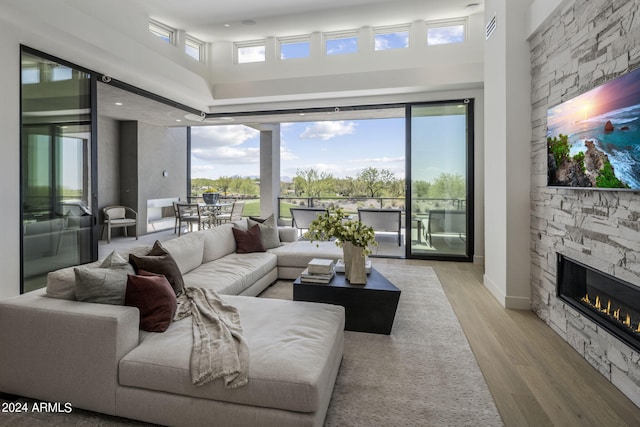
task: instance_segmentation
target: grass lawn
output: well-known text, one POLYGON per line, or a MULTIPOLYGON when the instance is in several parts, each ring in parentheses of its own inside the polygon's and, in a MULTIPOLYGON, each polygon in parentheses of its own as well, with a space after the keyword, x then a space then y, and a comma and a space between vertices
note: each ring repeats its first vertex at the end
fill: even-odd
MULTIPOLYGON (((248 216, 256 217, 260 217, 260 199, 252 199, 250 200, 246 200, 243 212, 243 217, 250 217, 248 216)), ((296 207, 296 205, 290 203, 282 202, 280 204, 280 212, 283 218, 290 218, 289 208, 296 207)))

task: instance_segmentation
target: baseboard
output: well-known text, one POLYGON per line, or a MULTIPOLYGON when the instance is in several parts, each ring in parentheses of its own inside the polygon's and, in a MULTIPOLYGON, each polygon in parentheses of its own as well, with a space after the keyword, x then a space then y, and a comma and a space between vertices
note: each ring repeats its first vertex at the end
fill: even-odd
POLYGON ((483 284, 500 304, 503 307, 508 309, 525 310, 531 310, 531 297, 523 297, 509 296, 505 295, 497 285, 485 274, 483 277, 483 284))
POLYGON ((506 308, 505 305, 505 297, 507 296, 502 293, 497 285, 485 274, 483 276, 483 284, 500 304, 501 306, 506 308))
POLYGON ((484 256, 480 256, 474 255, 473 258, 473 263, 476 264, 480 265, 484 265, 484 256))

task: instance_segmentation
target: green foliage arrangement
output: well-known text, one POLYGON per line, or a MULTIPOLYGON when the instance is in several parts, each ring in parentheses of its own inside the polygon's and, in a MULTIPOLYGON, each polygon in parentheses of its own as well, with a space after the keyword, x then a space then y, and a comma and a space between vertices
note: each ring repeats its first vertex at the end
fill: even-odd
POLYGON ((311 241, 325 241, 334 239, 337 246, 342 247, 343 243, 350 242, 355 246, 362 247, 366 256, 371 253, 369 245, 377 245, 373 228, 365 225, 361 221, 349 219, 349 216, 340 208, 330 209, 325 213, 318 216, 315 220, 310 223, 309 229, 303 236, 311 241))
POLYGON ((557 166, 559 166, 564 158, 568 158, 570 151, 567 135, 559 134, 559 137, 547 137, 548 148, 549 152, 553 155, 557 166))

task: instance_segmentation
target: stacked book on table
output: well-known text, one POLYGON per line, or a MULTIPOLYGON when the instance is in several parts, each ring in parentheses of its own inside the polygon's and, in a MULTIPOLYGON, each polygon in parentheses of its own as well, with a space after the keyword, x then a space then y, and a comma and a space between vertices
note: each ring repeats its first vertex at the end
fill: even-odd
POLYGON ((307 283, 316 283, 325 284, 329 283, 335 274, 335 261, 330 259, 324 259, 314 258, 309 262, 307 268, 300 274, 300 281, 307 283))

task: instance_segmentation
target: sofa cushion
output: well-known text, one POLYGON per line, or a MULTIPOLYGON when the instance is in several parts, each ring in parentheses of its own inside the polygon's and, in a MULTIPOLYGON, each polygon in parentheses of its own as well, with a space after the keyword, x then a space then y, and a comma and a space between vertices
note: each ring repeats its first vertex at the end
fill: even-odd
POLYGON ((247 221, 249 227, 256 225, 258 225, 261 234, 261 238, 262 244, 265 249, 269 249, 277 247, 281 245, 277 224, 273 214, 268 217, 264 219, 252 217, 249 217, 247 221))
POLYGON ((113 253, 98 267, 88 266, 82 266, 74 268, 76 283, 75 295, 78 301, 106 304, 120 305, 124 305, 127 276, 134 273, 133 267, 129 264, 117 254, 113 253))
POLYGON ((191 232, 174 239, 168 240, 162 243, 162 247, 170 254, 176 262, 182 274, 187 273, 200 265, 203 260, 203 256, 205 237, 201 232, 191 232))
POLYGON ((130 253, 129 260, 137 273, 141 270, 164 275, 172 286, 176 295, 180 295, 183 291, 184 285, 182 274, 177 264, 169 252, 165 250, 161 243, 157 241, 147 256, 138 256, 130 253))
POLYGON ((233 235, 236 242, 236 252, 240 254, 244 254, 256 252, 264 252, 265 249, 262 243, 260 229, 257 223, 246 231, 236 227, 232 228, 233 235))
POLYGON ((277 257, 272 254, 264 252, 257 252, 246 254, 230 254, 218 260, 203 264, 198 268, 190 272, 184 276, 184 280, 185 286, 210 288, 221 294, 234 295, 238 295, 266 275, 277 266, 277 257))
MULTIPOLYGON (((47 273, 47 278, 46 293, 48 297, 60 299, 76 300, 75 290, 76 284, 74 268, 78 266, 71 266, 47 273)), ((145 255, 149 252, 150 248, 149 246, 140 246, 131 249, 127 252, 119 252, 120 256, 126 260, 129 258, 129 254, 132 253, 138 255, 145 255)), ((104 260, 99 260, 94 262, 85 264, 82 266, 91 267, 97 267, 101 265, 104 260)))
POLYGON ((140 314, 140 324, 139 328, 145 331, 156 332, 164 332, 170 324, 177 309, 177 301, 175 293, 165 276, 142 271, 139 271, 140 275, 129 275, 127 281, 124 304, 128 306, 138 307, 140 314))
POLYGON ((318 410, 320 397, 334 386, 330 373, 342 357, 344 334, 344 307, 332 305, 238 296, 223 296, 224 300, 238 309, 245 338, 249 347, 250 357, 249 380, 247 385, 232 390, 226 389, 220 380, 196 387, 191 383, 190 366, 191 349, 193 344, 191 318, 173 322, 164 334, 151 333, 143 335, 140 345, 122 358, 119 364, 119 381, 121 385, 240 404, 302 412, 312 412, 318 410))
POLYGON ((332 259, 337 260, 343 257, 343 253, 342 248, 336 246, 335 242, 329 241, 309 242, 311 241, 298 241, 287 243, 277 248, 271 249, 268 251, 278 256, 278 267, 306 267, 309 262, 314 258, 332 259))
POLYGON ((234 224, 226 223, 201 232, 205 237, 202 262, 205 263, 213 261, 236 251, 236 243, 231 230, 234 224))

